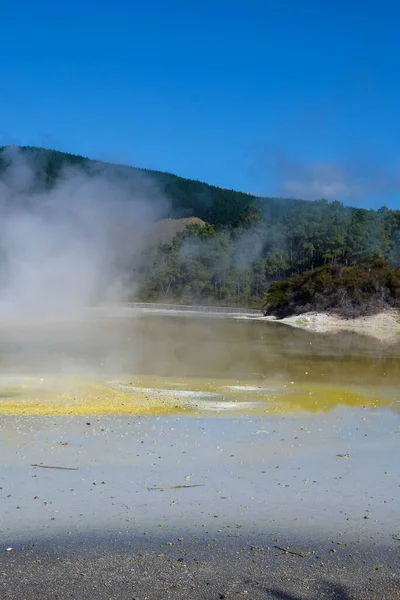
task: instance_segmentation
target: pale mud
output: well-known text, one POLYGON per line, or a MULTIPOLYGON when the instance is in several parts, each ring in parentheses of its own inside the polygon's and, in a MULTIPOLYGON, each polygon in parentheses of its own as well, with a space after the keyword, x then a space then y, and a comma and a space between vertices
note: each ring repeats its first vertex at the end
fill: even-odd
POLYGON ((400 429, 400 415, 390 411, 365 408, 339 408, 316 419, 310 414, 281 418, 222 414, 214 417, 178 415, 157 417, 111 416, 3 416, 1 422, 0 451, 3 465, 0 476, 1 549, 13 548, 16 552, 22 540, 65 535, 116 532, 143 537, 160 534, 173 540, 204 535, 238 539, 246 537, 275 537, 286 547, 295 533, 297 539, 353 544, 373 544, 399 550, 400 505, 398 501, 399 472, 397 467, 400 429))

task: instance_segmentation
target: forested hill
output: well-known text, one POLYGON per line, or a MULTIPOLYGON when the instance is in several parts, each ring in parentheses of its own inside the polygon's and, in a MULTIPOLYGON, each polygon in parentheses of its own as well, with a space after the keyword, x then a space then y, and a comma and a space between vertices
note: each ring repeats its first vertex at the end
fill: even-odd
MULTIPOLYGON (((77 166, 89 174, 104 173, 126 182, 134 184, 138 174, 143 174, 149 176, 169 199, 171 205, 170 214, 166 215, 176 218, 197 217, 218 227, 225 226, 232 226, 241 216, 248 207, 255 202, 255 197, 245 193, 224 189, 194 180, 190 180, 168 173, 93 160, 80 156, 57 151, 34 147, 20 147, 19 151, 28 158, 30 163, 36 168, 38 182, 51 186, 56 182, 65 168, 77 166)), ((0 147, 0 174, 5 165, 3 157, 4 147, 0 147)))
MULTIPOLYGON (((323 199, 310 201, 256 197, 248 194, 223 189, 165 173, 109 164, 55 151, 26 147, 20 151, 28 156, 35 166, 38 184, 53 186, 66 166, 78 166, 89 174, 105 172, 133 186, 138 174, 143 173, 151 177, 163 194, 169 198, 171 207, 165 217, 181 218, 196 217, 208 223, 207 228, 192 224, 183 231, 178 232, 173 240, 161 245, 157 235, 146 259, 135 277, 140 279, 140 299, 205 303, 240 304, 244 306, 261 306, 270 283, 326 265, 368 265, 368 261, 383 259, 390 268, 400 265, 400 210, 390 210, 384 207, 377 211, 347 207, 337 201, 329 202, 323 199)), ((301 293, 312 288, 311 280, 305 279, 301 293)), ((0 176, 5 164, 0 149, 0 176)))

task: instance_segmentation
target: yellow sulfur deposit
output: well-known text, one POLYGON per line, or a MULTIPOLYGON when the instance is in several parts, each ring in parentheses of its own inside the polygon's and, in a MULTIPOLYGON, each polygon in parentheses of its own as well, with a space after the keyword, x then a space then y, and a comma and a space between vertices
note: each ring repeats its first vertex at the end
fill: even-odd
POLYGON ((115 414, 127 414, 156 415, 169 414, 182 411, 185 407, 177 406, 173 398, 153 398, 143 393, 131 393, 115 390, 101 384, 80 384, 71 392, 61 392, 56 390, 24 388, 18 395, 14 392, 7 398, 3 391, 0 398, 0 414, 76 415, 94 414, 98 415, 115 414))
POLYGON ((387 405, 384 401, 354 391, 313 384, 272 383, 267 386, 259 383, 247 382, 212 381, 196 379, 180 379, 136 377, 128 381, 90 382, 59 378, 39 379, 35 378, 16 380, 6 386, 0 384, 0 414, 35 415, 110 415, 114 414, 163 415, 180 413, 231 412, 246 414, 288 414, 309 412, 314 413, 329 411, 339 405, 353 407, 387 405))

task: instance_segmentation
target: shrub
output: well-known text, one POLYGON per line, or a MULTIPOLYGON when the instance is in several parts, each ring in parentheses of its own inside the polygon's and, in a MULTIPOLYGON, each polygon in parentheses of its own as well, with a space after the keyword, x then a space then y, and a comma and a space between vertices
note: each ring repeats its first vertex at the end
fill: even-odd
POLYGON ((328 265, 300 274, 292 275, 287 281, 272 283, 266 294, 264 306, 266 314, 271 314, 281 318, 285 316, 313 311, 335 313, 346 318, 352 318, 363 315, 373 314, 392 307, 400 307, 400 266, 394 269, 389 267, 387 263, 381 259, 375 259, 371 263, 360 266, 352 266, 328 265))

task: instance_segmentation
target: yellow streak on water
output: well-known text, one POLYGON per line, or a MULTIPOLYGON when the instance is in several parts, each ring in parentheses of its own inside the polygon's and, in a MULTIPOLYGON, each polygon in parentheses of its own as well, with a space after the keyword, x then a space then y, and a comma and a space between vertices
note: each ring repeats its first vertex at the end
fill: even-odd
POLYGON ((315 384, 269 382, 267 387, 264 382, 234 381, 207 381, 199 379, 191 379, 137 377, 119 382, 89 382, 67 379, 32 380, 2 388, 0 383, 0 414, 27 415, 161 415, 204 411, 211 413, 216 410, 226 408, 225 413, 231 410, 236 414, 288 414, 309 412, 313 413, 331 411, 335 406, 361 407, 389 406, 387 402, 352 390, 337 388, 315 384), (189 390, 195 393, 191 396, 186 394, 189 390), (242 389, 231 389, 239 385, 242 389), (205 393, 203 399, 198 393, 205 393), (220 394, 213 398, 212 394, 220 394))
POLYGON ((122 414, 153 415, 160 415, 183 411, 184 407, 177 406, 173 398, 153 398, 140 393, 131 394, 114 390, 100 385, 78 386, 74 394, 46 391, 43 395, 43 390, 30 389, 17 398, 13 396, 8 398, 3 397, 0 401, 0 413, 4 414, 49 415, 85 415, 94 414, 99 415, 122 414))

